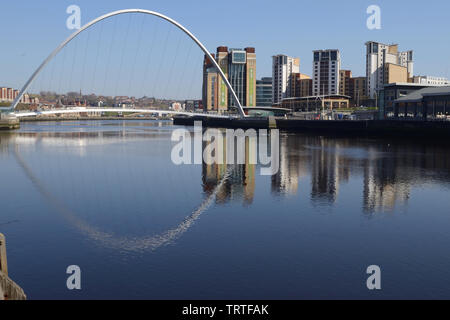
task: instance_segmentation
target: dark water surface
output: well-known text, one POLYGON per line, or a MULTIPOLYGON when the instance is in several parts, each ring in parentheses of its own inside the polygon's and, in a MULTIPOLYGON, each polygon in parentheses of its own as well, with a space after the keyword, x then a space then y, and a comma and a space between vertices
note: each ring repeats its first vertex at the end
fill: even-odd
POLYGON ((170 157, 172 148, 171 135, 175 127, 168 122, 146 121, 75 121, 61 122, 24 123, 18 132, 0 134, 0 232, 6 234, 10 277, 22 286, 30 299, 127 298, 158 299, 249 299, 353 298, 450 298, 450 146, 426 141, 328 137, 280 133, 280 170, 275 176, 261 176, 257 165, 174 165, 170 157), (382 269, 382 290, 375 292, 366 288, 366 268, 374 263, 382 269), (81 290, 68 291, 66 267, 77 264, 82 270, 81 290))

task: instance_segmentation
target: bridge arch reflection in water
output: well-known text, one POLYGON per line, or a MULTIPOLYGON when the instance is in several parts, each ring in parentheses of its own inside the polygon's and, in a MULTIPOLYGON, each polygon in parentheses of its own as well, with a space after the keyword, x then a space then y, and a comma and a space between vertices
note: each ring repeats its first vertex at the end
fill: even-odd
MULTIPOLYGON (((215 202, 220 204, 227 200, 229 189, 235 183, 237 179, 246 185, 242 191, 244 204, 249 206, 253 201, 255 165, 250 163, 251 151, 257 142, 252 139, 245 139, 245 165, 229 165, 225 163, 218 165, 210 165, 202 164, 203 178, 203 186, 205 194, 204 200, 187 216, 175 227, 154 235, 137 237, 119 236, 113 233, 104 231, 92 225, 82 218, 61 199, 52 192, 33 170, 21 154, 20 149, 20 144, 33 145, 39 145, 49 140, 50 145, 55 145, 59 147, 64 144, 63 137, 72 136, 72 131, 64 132, 54 132, 47 136, 42 133, 20 133, 7 139, 8 150, 13 155, 20 167, 36 189, 53 209, 67 221, 70 225, 95 243, 106 248, 132 252, 152 251, 166 245, 172 244, 184 234, 215 202), (214 181, 210 180, 211 170, 216 172, 214 181)), ((105 132, 83 132, 87 136, 97 135, 103 144, 108 142, 103 139, 105 132)), ((123 142, 126 137, 126 133, 121 131, 118 141, 123 142)), ((76 136, 73 146, 79 145, 80 136, 76 136)), ((227 153, 229 148, 225 148, 222 152, 227 153)), ((208 144, 204 143, 202 148, 206 148, 208 144)))

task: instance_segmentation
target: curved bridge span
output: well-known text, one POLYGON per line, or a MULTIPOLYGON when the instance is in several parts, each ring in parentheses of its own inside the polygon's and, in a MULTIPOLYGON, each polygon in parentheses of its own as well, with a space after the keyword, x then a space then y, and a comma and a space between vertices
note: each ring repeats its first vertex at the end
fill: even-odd
POLYGON ((43 111, 21 112, 13 112, 12 114, 18 118, 28 117, 42 115, 72 114, 77 113, 91 113, 108 112, 121 113, 158 114, 158 116, 165 115, 175 115, 198 116, 202 117, 225 118, 230 118, 230 116, 221 115, 215 114, 199 113, 185 112, 181 111, 163 110, 144 109, 124 108, 73 108, 71 109, 58 109, 43 111))
MULTIPOLYGON (((70 42, 82 32, 99 22, 106 19, 117 15, 135 13, 140 13, 155 16, 169 22, 185 33, 188 36, 192 39, 205 54, 214 65, 222 79, 226 85, 232 96, 232 97, 238 108, 239 113, 241 117, 246 117, 242 106, 235 92, 227 78, 218 64, 203 44, 187 29, 182 25, 169 17, 157 12, 143 9, 124 9, 105 14, 91 21, 72 34, 57 47, 41 64, 27 81, 16 98, 7 110, 14 111, 23 96, 34 80, 50 61, 70 42)), ((67 111, 63 112, 60 109, 59 112, 54 113, 68 113, 67 111)), ((212 116, 207 114, 206 114, 203 116, 212 116)), ((31 116, 37 113, 29 114, 31 116)), ((16 115, 20 116, 20 112, 16 115)), ((44 115, 44 112, 39 113, 44 115)))

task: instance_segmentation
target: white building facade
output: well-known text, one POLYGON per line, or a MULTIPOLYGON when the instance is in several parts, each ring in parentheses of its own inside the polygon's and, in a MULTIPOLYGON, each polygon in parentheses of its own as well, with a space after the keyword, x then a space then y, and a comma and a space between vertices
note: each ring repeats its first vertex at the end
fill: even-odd
POLYGON ((401 66, 407 68, 408 78, 412 78, 414 65, 413 60, 413 51, 398 52, 398 44, 388 45, 371 41, 366 43, 366 74, 367 92, 370 98, 374 98, 378 90, 382 89, 386 82, 385 65, 388 63, 401 66))
POLYGON ((314 96, 325 95, 332 95, 339 94, 340 79, 341 59, 339 50, 335 49, 330 49, 326 50, 319 50, 313 51, 313 68, 312 72, 313 76, 313 85, 312 92, 314 96))
POLYGON ((292 97, 291 89, 292 73, 300 73, 300 59, 291 57, 284 55, 277 55, 272 57, 273 61, 272 66, 272 91, 273 89, 272 102, 275 103, 279 103, 282 99, 292 97))
POLYGON ((442 77, 426 76, 414 76, 413 81, 414 83, 421 84, 431 85, 442 86, 448 86, 450 85, 450 81, 446 78, 442 77))

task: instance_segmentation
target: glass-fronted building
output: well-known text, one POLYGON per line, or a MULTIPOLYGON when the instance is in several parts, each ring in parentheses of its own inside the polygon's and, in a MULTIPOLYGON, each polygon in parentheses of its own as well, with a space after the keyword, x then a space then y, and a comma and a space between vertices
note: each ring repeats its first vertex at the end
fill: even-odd
POLYGON ((268 107, 272 106, 273 89, 272 84, 272 77, 264 77, 260 80, 256 80, 256 106, 263 107, 268 107))
POLYGON ((408 120, 421 120, 428 121, 426 120, 450 121, 450 86, 444 87, 434 87, 417 90, 395 100, 392 108, 387 108, 386 118, 390 118, 408 120))
MULTIPOLYGON (((230 83, 234 90, 241 104, 245 103, 246 89, 246 83, 245 79, 246 71, 246 52, 241 49, 230 49, 229 55, 229 59, 228 76, 230 83)), ((228 106, 236 106, 234 100, 230 94, 228 98, 228 106)))

